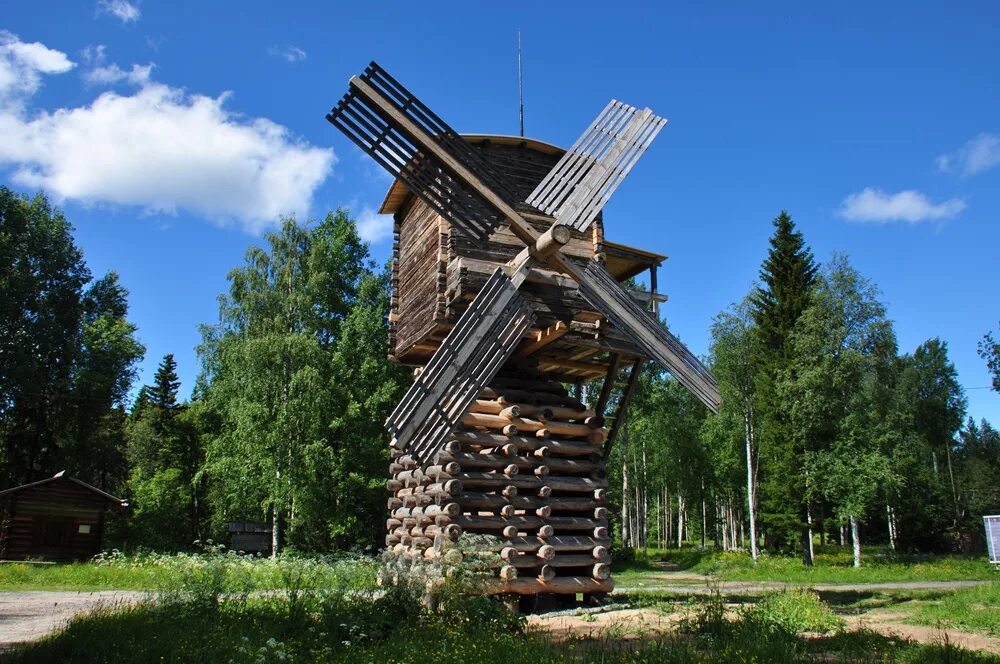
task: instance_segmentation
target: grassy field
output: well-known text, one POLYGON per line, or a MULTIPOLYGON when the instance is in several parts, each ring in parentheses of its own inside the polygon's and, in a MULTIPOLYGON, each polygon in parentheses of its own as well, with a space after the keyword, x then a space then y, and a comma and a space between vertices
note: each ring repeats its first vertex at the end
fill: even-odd
POLYGON ((92 614, 72 621, 66 630, 10 654, 10 662, 102 662, 221 661, 238 663, 288 661, 315 662, 458 662, 534 664, 541 662, 660 662, 681 664, 716 662, 868 662, 997 664, 999 657, 964 651, 948 645, 923 645, 866 631, 842 632, 836 618, 816 596, 800 591, 778 592, 756 606, 733 614, 717 596, 692 605, 675 633, 623 639, 607 634, 599 637, 556 641, 546 634, 528 629, 524 618, 507 612, 499 603, 486 598, 448 597, 438 612, 423 610, 413 596, 400 590, 377 596, 360 592, 349 593, 305 592, 293 598, 259 597, 206 603, 194 595, 92 614))
POLYGON ((1000 637, 1000 582, 994 582, 987 585, 960 589, 911 603, 908 621, 917 624, 955 628, 1000 637))
POLYGON ((868 631, 845 631, 848 616, 882 609, 901 614, 907 622, 1000 635, 1000 577, 980 560, 952 557, 933 559, 882 558, 868 570, 854 570, 839 552, 823 552, 813 570, 803 572, 798 561, 766 557, 754 568, 744 556, 686 550, 660 551, 618 567, 618 586, 654 579, 662 562, 719 579, 854 583, 917 580, 996 579, 985 586, 952 590, 832 590, 817 592, 799 588, 737 596, 715 592, 706 597, 648 591, 615 600, 681 617, 675 630, 668 633, 605 633, 592 638, 561 640, 528 627, 524 618, 507 612, 499 602, 450 590, 441 595, 436 612, 423 609, 420 598, 426 580, 401 568, 397 578, 410 579, 409 586, 382 588, 376 582, 380 562, 369 558, 253 558, 216 551, 198 555, 111 555, 90 563, 71 565, 0 565, 0 589, 145 589, 159 591, 155 600, 79 616, 61 632, 9 654, 10 662, 139 662, 186 661, 265 662, 469 662, 674 662, 867 662, 1000 664, 1000 657, 962 650, 947 644, 925 645, 868 631))
POLYGON ((749 581, 812 584, 849 584, 924 581, 983 580, 1000 579, 1000 574, 983 557, 949 556, 918 556, 894 555, 878 550, 868 552, 860 569, 853 568, 850 551, 837 547, 825 547, 817 550, 814 567, 806 568, 799 559, 791 557, 762 555, 756 564, 747 553, 723 553, 694 549, 637 551, 634 561, 615 563, 616 582, 620 587, 655 586, 663 572, 662 563, 672 563, 675 569, 708 576, 721 581, 749 581))

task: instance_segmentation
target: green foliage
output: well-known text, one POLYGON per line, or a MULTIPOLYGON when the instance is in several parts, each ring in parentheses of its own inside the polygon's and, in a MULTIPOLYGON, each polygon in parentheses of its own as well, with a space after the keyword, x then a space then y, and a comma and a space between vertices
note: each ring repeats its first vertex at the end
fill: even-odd
POLYGON ((995 391, 1000 392, 1000 342, 993 336, 992 332, 988 332, 978 344, 978 354, 987 362, 987 366, 992 376, 992 386, 995 391))
POLYGON ((908 622, 935 626, 956 628, 1000 637, 1000 578, 989 584, 961 589, 948 593, 933 601, 918 603, 908 618, 908 622))
POLYGON ((133 510, 131 524, 136 540, 146 546, 156 550, 170 550, 187 546, 191 541, 189 524, 187 519, 191 498, 190 486, 185 480, 180 469, 171 467, 156 471, 148 477, 142 469, 136 469, 130 478, 130 485, 132 489, 133 510))
POLYGON ((0 486, 10 486, 45 477, 63 469, 106 490, 119 493, 127 473, 124 457, 123 402, 135 376, 135 367, 145 351, 135 337, 136 328, 127 319, 127 292, 113 272, 93 282, 81 252, 72 240, 72 225, 41 194, 29 199, 0 186, 0 307, 0 486))
POLYGON ((229 272, 230 292, 220 299, 220 323, 203 329, 204 342, 200 350, 203 368, 199 391, 217 418, 217 428, 208 434, 206 473, 215 528, 221 531, 227 521, 240 519, 273 520, 292 546, 312 550, 374 546, 381 529, 379 491, 387 459, 381 425, 405 385, 401 370, 389 366, 385 357, 386 317, 388 307, 387 278, 373 273, 366 249, 345 211, 337 211, 309 229, 287 218, 279 232, 266 235, 266 246, 248 250, 244 266, 229 272))
MULTIPOLYGON (((539 662, 663 662, 667 663, 848 661, 855 662, 966 662, 973 664, 996 662, 996 657, 964 651, 948 645, 926 646, 869 632, 837 632, 834 636, 805 638, 795 633, 800 625, 824 625, 824 610, 805 599, 774 601, 766 612, 735 614, 727 610, 718 595, 694 604, 679 633, 656 635, 639 633, 640 639, 620 639, 612 635, 559 642, 526 627, 524 618, 507 612, 500 603, 488 597, 466 596, 443 602, 435 612, 421 608, 420 599, 398 589, 378 594, 372 585, 354 586, 348 591, 341 587, 311 592, 227 595, 220 601, 202 601, 195 596, 106 608, 72 620, 63 631, 7 654, 9 661, 114 662, 204 661, 248 662, 298 661, 333 662, 466 662, 532 664, 539 662)), ((203 596, 212 597, 213 580, 203 596)))
POLYGON ((127 554, 114 550, 97 556, 93 562, 49 565, 13 563, 0 566, 0 588, 6 590, 53 589, 86 591, 100 589, 143 590, 159 592, 182 598, 216 592, 237 593, 282 589, 319 590, 324 589, 351 592, 374 586, 378 564, 377 560, 360 556, 311 556, 283 555, 273 558, 264 558, 241 554, 211 543, 205 543, 197 553, 162 554, 150 552, 127 554))
POLYGON ((836 616, 814 591, 806 589, 787 589, 766 594, 760 598, 744 613, 747 619, 757 623, 776 626, 793 633, 808 632, 828 633, 843 626, 843 620, 836 616))
POLYGON ((757 393, 763 405, 759 414, 759 462, 761 477, 761 521, 770 547, 785 547, 791 543, 803 526, 805 479, 802 473, 804 449, 800 438, 796 438, 783 414, 787 411, 779 396, 778 384, 789 368, 790 338, 800 318, 810 304, 817 270, 812 254, 788 213, 783 210, 773 222, 774 228, 767 257, 761 268, 762 286, 751 292, 752 312, 760 341, 757 378, 757 393))

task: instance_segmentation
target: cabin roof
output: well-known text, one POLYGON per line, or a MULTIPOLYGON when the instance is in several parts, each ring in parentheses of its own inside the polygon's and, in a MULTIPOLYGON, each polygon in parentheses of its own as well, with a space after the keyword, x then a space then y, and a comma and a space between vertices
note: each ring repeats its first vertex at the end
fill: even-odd
POLYGON ((60 471, 51 477, 0 491, 0 497, 4 497, 12 495, 28 489, 37 487, 60 480, 65 480, 70 481, 92 492, 109 501, 123 506, 127 506, 127 501, 116 497, 76 478, 65 474, 65 471, 60 471))
MULTIPOLYGON (((619 281, 633 277, 655 265, 661 264, 668 257, 655 253, 606 240, 603 242, 607 259, 606 266, 609 272, 619 281)), ((547 142, 522 136, 482 134, 462 134, 463 138, 470 143, 489 142, 501 145, 517 146, 521 145, 543 153, 560 156, 566 153, 564 149, 547 142)), ((396 178, 390 187, 378 211, 381 214, 393 214, 399 210, 410 194, 404 183, 396 178)))

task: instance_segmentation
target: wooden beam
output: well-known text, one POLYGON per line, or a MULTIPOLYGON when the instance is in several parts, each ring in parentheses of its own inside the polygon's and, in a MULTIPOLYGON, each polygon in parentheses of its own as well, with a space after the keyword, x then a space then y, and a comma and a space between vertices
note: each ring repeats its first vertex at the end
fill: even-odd
POLYGON ((604 448, 604 453, 606 459, 609 455, 615 438, 623 423, 631 399, 634 393, 643 362, 642 360, 637 360, 633 364, 625 390, 619 402, 612 426, 605 441, 604 448))
POLYGON ((569 331, 569 325, 562 321, 557 321, 554 325, 550 326, 544 330, 540 330, 535 333, 538 336, 532 341, 525 341, 515 354, 517 357, 527 357, 547 346, 560 338, 569 331))
POLYGON ((606 365, 590 362, 584 362, 558 358, 547 357, 539 359, 538 362, 540 367, 552 366, 571 370, 584 372, 590 374, 595 374, 602 375, 606 370, 606 365))
POLYGON ((488 187, 466 167, 454 158, 420 127, 410 120, 360 77, 355 76, 350 79, 350 85, 369 102, 375 106, 387 117, 418 143, 420 147, 431 154, 467 185, 474 189, 487 203, 507 220, 513 233, 528 246, 534 247, 540 235, 519 213, 488 187))
POLYGON ((594 411, 599 415, 603 416, 605 408, 610 397, 611 391, 617 376, 621 359, 619 354, 615 353, 611 355, 611 361, 594 411))

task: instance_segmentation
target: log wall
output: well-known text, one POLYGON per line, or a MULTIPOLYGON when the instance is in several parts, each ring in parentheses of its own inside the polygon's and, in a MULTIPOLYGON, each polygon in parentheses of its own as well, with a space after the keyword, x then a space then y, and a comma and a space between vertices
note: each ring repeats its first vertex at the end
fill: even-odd
POLYGON ((21 560, 31 558, 59 561, 87 559, 99 552, 103 533, 104 513, 109 504, 107 500, 69 480, 60 480, 25 489, 0 499, 0 515, 4 516, 0 528, 0 559, 21 560))
POLYGON ((568 394, 560 383, 546 379, 545 374, 499 376, 469 409, 432 465, 422 468, 406 455, 397 452, 391 470, 387 546, 399 554, 432 558, 440 554, 464 532, 495 536, 496 574, 502 582, 500 593, 535 594, 605 593, 611 590, 607 485, 603 445, 607 435, 602 419, 568 394))

